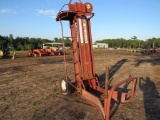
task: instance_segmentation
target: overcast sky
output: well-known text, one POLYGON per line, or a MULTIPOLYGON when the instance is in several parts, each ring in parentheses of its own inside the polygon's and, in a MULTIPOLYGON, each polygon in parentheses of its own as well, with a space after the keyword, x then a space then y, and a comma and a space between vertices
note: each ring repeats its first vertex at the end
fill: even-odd
MULTIPOLYGON (((80 0, 84 3, 89 1, 93 6, 93 11, 96 15, 91 19, 91 23, 92 31, 93 41, 105 39, 110 38, 122 38, 129 39, 134 36, 137 36, 141 40, 145 40, 153 37, 160 38, 160 0, 80 0)), ((44 38, 52 40, 56 37, 61 38, 61 33, 60 24, 55 20, 57 13, 63 5, 63 4, 67 4, 69 0, 0 0, 0 35, 4 36, 8 36, 9 34, 13 34, 14 38, 18 36, 23 37, 27 37, 44 38)), ((66 35, 70 35, 69 28, 69 23, 65 21, 64 26, 66 35)), ((77 0, 73 0, 74 3, 77 0)))

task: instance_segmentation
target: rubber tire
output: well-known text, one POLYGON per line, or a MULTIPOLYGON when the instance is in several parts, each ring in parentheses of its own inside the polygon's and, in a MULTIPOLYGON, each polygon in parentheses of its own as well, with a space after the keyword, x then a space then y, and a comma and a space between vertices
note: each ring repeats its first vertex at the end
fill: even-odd
POLYGON ((67 95, 71 94, 71 85, 67 82, 66 77, 62 77, 60 81, 60 86, 61 92, 63 95, 67 95))

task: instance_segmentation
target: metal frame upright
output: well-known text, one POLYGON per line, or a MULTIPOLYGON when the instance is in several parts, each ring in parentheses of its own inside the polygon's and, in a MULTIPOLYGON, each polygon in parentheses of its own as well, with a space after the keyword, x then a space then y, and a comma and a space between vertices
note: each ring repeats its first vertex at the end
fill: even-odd
MULTIPOLYGON (((114 100, 119 100, 122 102, 129 102, 133 99, 135 88, 136 80, 134 77, 130 77, 115 85, 109 90, 108 88, 109 74, 109 69, 107 66, 106 71, 105 88, 101 88, 100 85, 97 75, 95 74, 94 65, 94 60, 92 46, 92 38, 90 20, 94 15, 94 13, 92 13, 93 7, 91 3, 87 2, 83 4, 81 1, 71 4, 72 0, 70 0, 68 4, 68 10, 62 11, 62 8, 60 11, 57 16, 56 20, 61 22, 63 44, 64 46, 64 38, 62 20, 64 20, 69 21, 70 25, 71 32, 72 46, 74 70, 74 74, 76 83, 72 84, 68 79, 69 74, 68 76, 66 65, 65 64, 66 78, 66 82, 68 82, 62 85, 62 86, 66 85, 68 83, 74 87, 77 94, 98 108, 101 114, 102 118, 108 120, 110 117, 111 101, 114 100), (131 93, 121 92, 116 91, 116 88, 123 84, 127 83, 129 82, 133 83, 132 84, 132 88, 131 93), (100 94, 97 95, 90 91, 96 91, 100 94), (129 95, 129 98, 125 97, 129 95)), ((66 64, 66 58, 64 53, 64 60, 66 64)), ((65 88, 66 89, 67 85, 65 88)))

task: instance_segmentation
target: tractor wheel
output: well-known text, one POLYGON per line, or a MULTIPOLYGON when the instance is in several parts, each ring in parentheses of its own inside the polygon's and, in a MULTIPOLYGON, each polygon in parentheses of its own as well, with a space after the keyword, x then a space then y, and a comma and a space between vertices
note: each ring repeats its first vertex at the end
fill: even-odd
POLYGON ((64 53, 61 49, 60 51, 60 55, 64 55, 64 53))
POLYGON ((37 57, 37 54, 36 53, 32 54, 35 56, 33 57, 37 57))
POLYGON ((71 93, 71 86, 67 81, 65 77, 61 78, 60 82, 60 86, 62 94, 67 95, 71 93))
POLYGON ((52 52, 50 53, 48 54, 52 56, 55 54, 52 52))
POLYGON ((29 51, 27 55, 28 55, 29 58, 31 55, 29 51))

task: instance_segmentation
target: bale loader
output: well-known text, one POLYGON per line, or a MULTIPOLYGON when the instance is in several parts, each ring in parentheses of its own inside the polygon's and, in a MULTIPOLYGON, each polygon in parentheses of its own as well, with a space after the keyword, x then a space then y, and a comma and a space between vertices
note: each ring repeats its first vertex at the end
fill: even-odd
POLYGON ((110 88, 109 87, 109 69, 110 68, 106 67, 106 77, 104 81, 104 87, 100 86, 100 81, 95 71, 94 66, 94 59, 92 45, 91 23, 91 19, 94 15, 93 11, 93 7, 91 3, 87 2, 82 4, 81 0, 72 4, 72 0, 70 0, 69 3, 64 5, 57 15, 56 20, 60 22, 62 32, 62 36, 63 46, 64 48, 64 39, 67 38, 71 38, 72 40, 72 45, 73 59, 72 63, 74 67, 74 69, 72 73, 74 76, 75 81, 74 83, 69 80, 71 79, 69 79, 71 75, 68 71, 67 64, 72 61, 68 62, 64 53, 64 65, 65 75, 61 78, 60 83, 61 90, 64 95, 70 94, 72 90, 71 88, 74 88, 74 92, 82 98, 84 99, 97 108, 99 111, 103 120, 108 120, 110 119, 111 111, 111 105, 114 100, 117 101, 117 100, 123 103, 129 102, 133 99, 135 90, 136 80, 135 78, 130 76, 130 77, 114 85, 110 88), (63 29, 63 25, 62 21, 68 21, 70 26, 71 33, 70 37, 64 35, 63 29), (131 92, 123 91, 117 91, 118 87, 125 84, 131 84, 131 92), (68 5, 68 10, 63 10, 64 6, 68 5))

